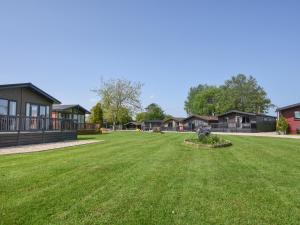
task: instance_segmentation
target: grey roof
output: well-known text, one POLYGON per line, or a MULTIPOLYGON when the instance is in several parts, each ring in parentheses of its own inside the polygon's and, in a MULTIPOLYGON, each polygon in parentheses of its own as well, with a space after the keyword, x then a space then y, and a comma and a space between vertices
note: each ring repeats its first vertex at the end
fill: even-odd
POLYGON ((194 115, 190 115, 190 116, 184 119, 183 121, 189 120, 190 119, 194 117, 201 120, 208 121, 217 121, 218 119, 218 117, 214 116, 208 116, 194 115))
POLYGON ((18 88, 29 88, 33 90, 34 91, 47 99, 51 102, 56 104, 60 104, 61 102, 47 93, 42 90, 31 83, 18 83, 14 84, 8 84, 0 85, 0 89, 18 88))
POLYGON ((85 114, 91 114, 90 111, 87 110, 78 104, 72 104, 66 105, 58 104, 54 104, 52 108, 52 111, 62 111, 74 108, 79 108, 80 110, 85 112, 85 114))
POLYGON ((132 124, 137 126, 142 124, 139 122, 132 121, 130 122, 129 122, 123 125, 127 125, 132 124))
POLYGON ((255 113, 249 112, 245 112, 237 110, 231 110, 223 114, 219 115, 220 116, 218 117, 227 115, 231 113, 236 113, 245 115, 256 116, 271 117, 277 118, 276 117, 264 114, 255 113))
POLYGON ((277 108, 276 111, 281 111, 292 108, 296 107, 300 107, 300 103, 296 103, 296 104, 289 105, 284 107, 277 108))
POLYGON ((227 115, 231 113, 237 113, 241 114, 254 116, 258 114, 254 113, 248 112, 245 112, 237 110, 231 110, 227 112, 220 115, 218 116, 223 116, 227 115))
POLYGON ((177 122, 183 121, 185 118, 181 117, 171 117, 164 120, 164 122, 166 122, 172 120, 176 121, 177 122))
POLYGON ((143 122, 150 123, 163 123, 163 120, 146 120, 143 122))

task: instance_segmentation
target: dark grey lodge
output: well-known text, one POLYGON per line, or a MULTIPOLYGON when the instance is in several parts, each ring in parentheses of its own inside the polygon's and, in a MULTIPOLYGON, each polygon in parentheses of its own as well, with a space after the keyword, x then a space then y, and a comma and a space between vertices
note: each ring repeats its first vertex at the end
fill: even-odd
POLYGON ((211 124, 212 128, 212 131, 229 132, 268 132, 275 131, 276 129, 276 117, 271 116, 263 114, 252 113, 239 111, 237 110, 232 110, 230 111, 218 116, 218 123, 214 124, 211 124))
POLYGON ((22 83, 20 84, 16 84, 0 85, 0 147, 27 144, 51 142, 77 139, 77 124, 71 120, 65 119, 51 118, 53 104, 60 104, 60 101, 50 95, 37 87, 30 83, 22 83))

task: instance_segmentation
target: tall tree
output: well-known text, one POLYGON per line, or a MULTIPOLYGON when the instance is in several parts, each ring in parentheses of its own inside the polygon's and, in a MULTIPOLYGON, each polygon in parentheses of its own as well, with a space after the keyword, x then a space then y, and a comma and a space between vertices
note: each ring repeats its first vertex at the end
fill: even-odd
POLYGON ((258 83, 256 79, 252 76, 247 77, 247 76, 243 74, 239 74, 236 76, 234 76, 230 79, 225 81, 225 84, 221 87, 223 90, 223 98, 226 98, 227 105, 228 109, 235 109, 248 112, 260 113, 264 113, 268 111, 268 109, 272 106, 271 101, 267 96, 267 94, 263 88, 258 83))
POLYGON ((103 125, 103 112, 100 101, 99 103, 96 104, 91 110, 91 114, 89 118, 89 122, 92 123, 96 124, 100 124, 101 128, 103 125))
POLYGON ((136 121, 138 122, 142 122, 146 120, 146 116, 147 112, 139 112, 141 113, 137 113, 136 116, 136 121))
POLYGON ((144 119, 149 120, 160 120, 164 119, 165 115, 163 110, 162 109, 159 105, 155 103, 152 103, 146 107, 146 118, 144 119))
POLYGON ((140 109, 141 109, 140 97, 141 93, 142 84, 138 82, 139 83, 134 83, 128 80, 124 79, 112 79, 107 81, 103 81, 101 87, 97 90, 95 90, 101 98, 102 105, 105 115, 109 115, 109 119, 110 118, 113 125, 113 129, 115 130, 115 125, 120 121, 120 117, 124 109, 128 110, 128 112, 133 113, 140 109))
POLYGON ((191 111, 193 114, 206 115, 214 115, 219 113, 220 111, 219 99, 220 93, 220 88, 213 86, 206 86, 206 87, 197 93, 194 98, 191 111))
POLYGON ((230 110, 237 110, 249 112, 259 113, 263 113, 267 112, 272 105, 270 100, 267 96, 267 94, 262 87, 258 85, 257 81, 254 77, 250 76, 248 77, 242 74, 238 74, 237 76, 234 76, 230 79, 225 81, 224 85, 218 86, 199 85, 190 89, 188 97, 185 103, 185 109, 188 114, 195 114, 210 115, 223 113, 230 110))
POLYGON ((141 122, 145 121, 146 120, 162 120, 167 116, 164 113, 164 112, 161 107, 157 104, 155 103, 151 103, 144 109, 146 110, 145 112, 141 112, 136 115, 136 121, 141 122))
POLYGON ((184 108, 188 115, 189 114, 194 114, 196 110, 195 109, 193 103, 194 105, 196 95, 200 92, 208 87, 208 85, 203 85, 201 84, 195 87, 191 87, 189 91, 187 99, 184 104, 185 104, 185 106, 184 108))

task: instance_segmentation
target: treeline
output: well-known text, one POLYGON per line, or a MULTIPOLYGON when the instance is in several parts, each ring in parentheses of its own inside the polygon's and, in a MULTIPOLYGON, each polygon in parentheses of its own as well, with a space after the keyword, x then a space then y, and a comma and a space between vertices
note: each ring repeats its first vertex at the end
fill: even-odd
MULTIPOLYGON (((246 112, 261 113, 266 113, 272 105, 271 101, 268 97, 266 91, 258 83, 255 77, 238 74, 225 81, 223 85, 215 86, 205 84, 201 84, 195 87, 191 87, 184 105, 187 114, 212 115, 216 115, 224 113, 231 110, 238 110, 246 112)), ((142 111, 140 98, 142 85, 141 83, 136 83, 126 80, 116 79, 118 80, 110 80, 102 83, 101 87, 95 91, 102 100, 94 106, 91 111, 92 113, 89 118, 89 122, 99 124, 102 126, 104 122, 115 125, 122 124, 132 121, 134 117, 136 121, 141 122, 147 120, 163 120, 172 116, 165 114, 162 108, 158 104, 153 103, 148 106, 142 111)))
POLYGON ((238 110, 246 112, 261 113, 266 113, 271 106, 272 106, 271 101, 268 97, 266 91, 260 86, 255 78, 251 76, 246 77, 248 76, 241 74, 236 75, 238 76, 234 76, 230 79, 225 81, 223 85, 218 86, 214 86, 203 84, 190 88, 187 99, 185 102, 185 110, 188 114, 211 115, 215 115, 224 113, 231 110, 238 110))

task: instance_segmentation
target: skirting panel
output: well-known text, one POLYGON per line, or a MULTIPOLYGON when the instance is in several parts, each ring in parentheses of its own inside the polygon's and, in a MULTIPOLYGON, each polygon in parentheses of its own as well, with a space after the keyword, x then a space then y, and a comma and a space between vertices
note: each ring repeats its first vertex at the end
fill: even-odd
POLYGON ((61 141, 72 140, 76 140, 77 138, 77 131, 52 131, 50 132, 24 132, 16 133, 18 132, 10 133, 0 133, 0 147, 6 147, 20 145, 36 144, 43 143, 57 142, 61 141))

